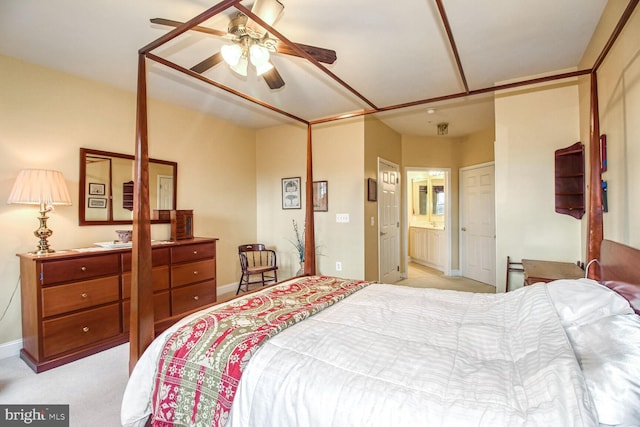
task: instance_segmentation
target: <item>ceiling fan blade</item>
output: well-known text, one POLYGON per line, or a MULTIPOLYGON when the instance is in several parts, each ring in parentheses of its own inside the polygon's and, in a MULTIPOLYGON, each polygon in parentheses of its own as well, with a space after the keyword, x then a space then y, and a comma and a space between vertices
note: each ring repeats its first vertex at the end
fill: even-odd
MULTIPOLYGON (((336 52, 333 50, 297 43, 295 44, 318 61, 327 64, 333 64, 337 58, 336 52)), ((227 37, 228 33, 226 32, 206 27, 198 26, 194 26, 192 30, 222 37, 227 37)), ((161 18, 152 18, 150 21, 155 24, 177 27, 183 24, 183 22, 161 18)), ((288 46, 281 42, 277 42, 276 50, 278 53, 291 55, 300 57, 300 55, 288 46)), ((268 2, 275 2, 281 4, 276 0, 264 0, 268 2)))
MULTIPOLYGON (((214 35, 222 37, 226 37, 228 32, 214 29, 206 27, 198 26, 194 26, 191 30, 214 35)), ((168 19, 160 18, 152 18, 149 22, 156 24, 177 27, 183 24, 183 22, 168 19)))
POLYGON ((271 89, 278 89, 285 85, 285 83, 281 76, 275 67, 261 75, 267 84, 271 89))
POLYGON ((220 52, 218 52, 213 55, 205 59, 199 63, 190 68, 193 71, 200 74, 208 70, 216 65, 221 62, 223 58, 220 52))
MULTIPOLYGON (((284 5, 277 0, 255 0, 251 10, 254 14, 271 26, 274 24, 281 15, 284 9, 284 5)), ((263 28, 253 20, 249 19, 246 24, 246 26, 255 33, 263 35, 267 32, 263 28)))
MULTIPOLYGON (((317 47, 303 44, 299 43, 295 43, 296 45, 308 54, 320 62, 328 64, 333 64, 337 59, 337 55, 334 50, 317 47)), ((276 51, 279 53, 301 57, 298 53, 284 43, 278 42, 277 44, 276 51)))

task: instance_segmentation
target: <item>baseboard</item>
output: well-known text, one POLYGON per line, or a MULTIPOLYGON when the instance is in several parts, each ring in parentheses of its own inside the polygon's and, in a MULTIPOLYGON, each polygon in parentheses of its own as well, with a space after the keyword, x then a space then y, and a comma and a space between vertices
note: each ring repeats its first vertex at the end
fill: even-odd
POLYGON ((450 276, 461 276, 461 274, 460 270, 450 270, 449 274, 446 275, 450 276))
POLYGON ((0 360, 7 358, 14 357, 18 357, 20 350, 22 347, 22 338, 17 340, 1 344, 0 345, 0 360))
POLYGON ((217 287, 217 294, 218 296, 229 293, 236 293, 239 282, 233 282, 235 283, 231 283, 217 287))

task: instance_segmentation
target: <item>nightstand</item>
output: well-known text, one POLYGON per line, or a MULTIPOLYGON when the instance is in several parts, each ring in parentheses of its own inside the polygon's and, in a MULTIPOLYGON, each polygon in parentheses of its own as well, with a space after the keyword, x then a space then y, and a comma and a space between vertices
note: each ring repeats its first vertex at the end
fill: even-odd
POLYGON ((577 264, 565 262, 560 262, 541 260, 533 260, 523 259, 522 261, 524 272, 524 278, 525 286, 540 282, 548 282, 560 279, 576 279, 584 277, 585 272, 577 264))

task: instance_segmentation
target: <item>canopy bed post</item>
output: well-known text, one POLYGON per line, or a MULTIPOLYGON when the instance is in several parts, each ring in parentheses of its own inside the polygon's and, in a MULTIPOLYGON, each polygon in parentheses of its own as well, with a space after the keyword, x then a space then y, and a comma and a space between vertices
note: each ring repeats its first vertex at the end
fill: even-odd
POLYGON ((148 111, 147 107, 146 68, 146 57, 151 51, 187 31, 194 26, 239 2, 241 0, 224 0, 170 32, 139 50, 137 92, 137 107, 136 140, 134 171, 134 191, 136 195, 134 199, 133 223, 132 269, 130 324, 130 351, 129 368, 131 372, 142 354, 155 337, 152 279, 152 261, 150 221, 148 132, 147 127, 148 111))
POLYGON ((316 269, 315 237, 314 224, 313 191, 312 150, 312 124, 307 124, 307 144, 306 175, 306 183, 305 187, 306 191, 305 208, 305 230, 304 275, 316 275, 316 269))
MULTIPOLYGON (((602 204, 601 181, 600 137, 599 120, 598 95, 597 84, 597 74, 595 70, 591 74, 591 118, 590 141, 590 180, 589 203, 587 255, 585 259, 590 260, 599 258, 601 244, 603 239, 603 219, 602 204)), ((596 274, 593 268, 589 274, 590 278, 597 279, 596 274)))
POLYGON ((136 132, 136 140, 134 170, 134 182, 135 190, 133 218, 132 272, 131 295, 130 326, 130 351, 129 370, 132 371, 141 355, 154 338, 154 309, 153 304, 150 217, 149 186, 149 166, 147 120, 146 77, 145 54, 139 54, 138 69, 137 113, 136 132))

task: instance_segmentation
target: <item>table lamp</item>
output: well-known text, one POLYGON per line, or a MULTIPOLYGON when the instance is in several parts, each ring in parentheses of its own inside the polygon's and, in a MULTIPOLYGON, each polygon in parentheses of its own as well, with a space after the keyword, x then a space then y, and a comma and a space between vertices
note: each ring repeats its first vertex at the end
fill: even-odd
POLYGON ((71 205, 71 199, 63 176, 61 172, 53 170, 33 169, 20 170, 7 202, 10 204, 31 204, 40 205, 40 217, 39 215, 40 227, 33 233, 39 240, 39 244, 36 250, 30 253, 40 255, 56 252, 50 248, 47 240, 53 233, 47 226, 47 213, 53 210, 53 205, 71 205))

